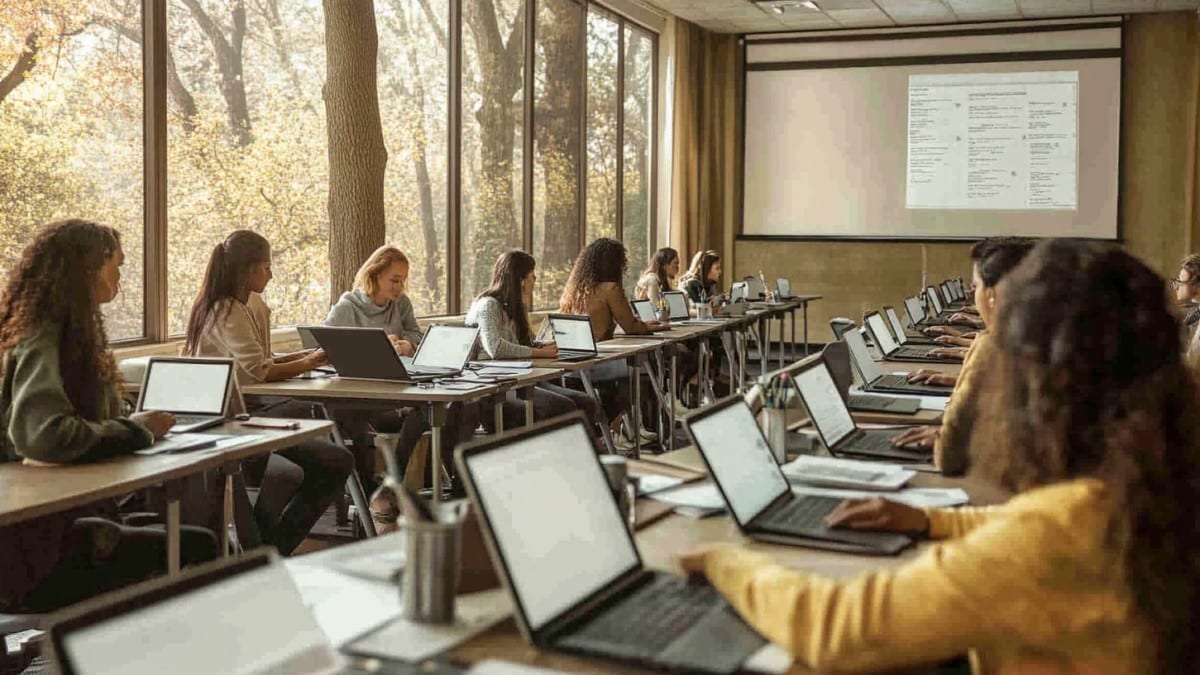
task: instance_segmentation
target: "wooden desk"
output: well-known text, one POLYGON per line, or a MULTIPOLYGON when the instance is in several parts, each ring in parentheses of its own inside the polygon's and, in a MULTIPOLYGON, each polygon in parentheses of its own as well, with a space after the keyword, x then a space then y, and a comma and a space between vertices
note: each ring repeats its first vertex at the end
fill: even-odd
MULTIPOLYGON (((233 421, 205 432, 220 435, 255 435, 261 438, 231 448, 219 449, 210 448, 170 455, 146 456, 129 455, 101 462, 50 466, 31 466, 16 462, 0 465, 0 526, 60 512, 156 485, 166 485, 167 502, 168 570, 173 573, 179 570, 179 533, 180 517, 178 484, 183 479, 255 456, 271 453, 329 433, 331 424, 325 421, 303 419, 298 430, 249 429, 233 421)), ((227 479, 227 489, 233 488, 227 479)), ((227 524, 231 514, 226 513, 227 524)), ((221 537, 225 543, 226 532, 221 537)))

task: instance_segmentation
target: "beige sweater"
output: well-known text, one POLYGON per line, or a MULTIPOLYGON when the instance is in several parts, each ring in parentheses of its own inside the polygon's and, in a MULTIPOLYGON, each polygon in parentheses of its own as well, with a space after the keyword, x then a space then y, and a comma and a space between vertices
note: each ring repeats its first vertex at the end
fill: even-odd
MULTIPOLYGON (((235 360, 236 380, 238 385, 257 384, 265 381, 266 373, 273 363, 270 336, 270 309, 258 294, 251 294, 246 304, 234 299, 228 299, 218 302, 199 340, 197 356, 226 357, 235 360)), ((245 412, 239 389, 231 404, 232 413, 245 412)))

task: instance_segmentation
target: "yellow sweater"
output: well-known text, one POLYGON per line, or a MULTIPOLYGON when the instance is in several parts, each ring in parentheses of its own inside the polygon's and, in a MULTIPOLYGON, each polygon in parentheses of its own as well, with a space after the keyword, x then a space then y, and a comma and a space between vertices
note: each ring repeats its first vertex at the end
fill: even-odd
POLYGON ((968 449, 972 423, 975 417, 973 411, 978 393, 982 386, 978 382, 987 375, 988 365, 980 366, 980 361, 987 361, 992 348, 988 334, 981 331, 967 351, 954 390, 943 414, 941 429, 933 448, 933 462, 944 474, 954 476, 964 474, 969 464, 968 449))
POLYGON ((1038 672, 1136 674, 1149 672, 1146 661, 1152 650, 1151 634, 1132 612, 1119 564, 1106 542, 1108 496, 1102 482, 1081 479, 1028 491, 1001 507, 928 510, 932 538, 950 540, 933 546, 904 567, 862 575, 852 580, 840 582, 781 567, 765 555, 734 547, 715 549, 705 558, 705 574, 754 628, 801 660, 820 671, 867 671, 940 661, 971 651, 973 671, 985 674, 1038 672))

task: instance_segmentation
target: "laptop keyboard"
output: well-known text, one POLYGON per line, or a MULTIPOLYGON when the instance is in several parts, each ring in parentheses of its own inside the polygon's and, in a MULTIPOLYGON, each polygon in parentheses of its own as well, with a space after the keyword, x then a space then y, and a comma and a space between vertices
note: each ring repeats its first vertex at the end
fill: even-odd
POLYGON ((822 530, 826 528, 824 517, 841 503, 841 498, 808 496, 801 496, 789 501, 765 515, 756 525, 764 529, 788 532, 806 530, 822 530))
POLYGON ((879 434, 865 434, 854 440, 845 447, 844 450, 862 453, 890 453, 897 450, 891 443, 891 437, 879 434))
POLYGON ((849 394, 847 403, 850 408, 860 410, 864 409, 884 411, 890 409, 897 403, 897 399, 892 397, 861 394, 849 394))
POLYGON ((216 416, 210 415, 183 415, 175 415, 175 426, 185 425, 189 425, 207 422, 213 419, 216 416))
POLYGON ((902 347, 890 356, 893 358, 933 358, 929 356, 930 348, 926 347, 902 347))
POLYGON ((560 640, 562 646, 638 660, 651 660, 690 629, 713 608, 718 598, 711 587, 692 584, 685 579, 666 575, 661 575, 636 590, 614 606, 560 640))

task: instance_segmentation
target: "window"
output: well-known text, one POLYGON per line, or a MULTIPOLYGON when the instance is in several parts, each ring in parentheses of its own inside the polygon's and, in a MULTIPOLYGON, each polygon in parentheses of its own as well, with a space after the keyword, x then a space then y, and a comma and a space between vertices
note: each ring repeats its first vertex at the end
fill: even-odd
POLYGON ((649 260, 652 244, 651 191, 653 187, 652 161, 654 144, 654 40, 650 34, 626 24, 624 28, 623 55, 623 102, 622 225, 622 239, 627 248, 631 268, 643 269, 649 260))
MULTIPOLYGON (((618 85, 619 75, 618 63, 620 24, 597 9, 588 13, 587 30, 587 185, 587 241, 600 237, 617 237, 617 201, 618 126, 619 111, 618 85)), ((639 264, 631 257, 631 268, 639 264)))
POLYGON ((0 272, 7 273, 39 225, 63 218, 82 217, 115 227, 121 233, 126 259, 121 292, 114 302, 104 307, 109 337, 114 340, 140 337, 144 334, 142 88, 140 11, 135 3, 114 3, 97 9, 54 0, 37 3, 19 3, 0 12, 0 204, 0 272))

